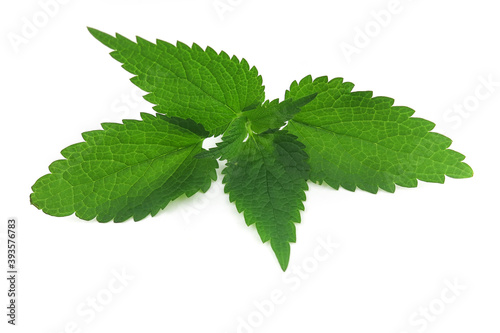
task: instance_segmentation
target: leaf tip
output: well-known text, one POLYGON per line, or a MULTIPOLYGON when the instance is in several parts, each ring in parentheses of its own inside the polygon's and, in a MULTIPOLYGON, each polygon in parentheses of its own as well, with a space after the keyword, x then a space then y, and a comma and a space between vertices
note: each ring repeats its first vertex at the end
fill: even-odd
POLYGON ((289 264, 289 257, 285 257, 287 258, 278 258, 279 263, 282 270, 284 273, 287 269, 289 264))
POLYGON ((454 172, 452 173, 450 172, 446 175, 452 178, 459 179, 471 178, 474 176, 474 172, 472 168, 467 163, 463 162, 461 162, 458 169, 454 172))
POLYGON ((286 271, 289 264, 290 254, 290 244, 287 242, 277 241, 273 239, 271 241, 271 246, 278 260, 280 266, 283 271, 286 271))
POLYGON ((115 50, 117 49, 116 44, 116 38, 108 34, 96 29, 91 27, 87 27, 87 28, 91 35, 95 37, 95 38, 106 46, 110 48, 115 50))

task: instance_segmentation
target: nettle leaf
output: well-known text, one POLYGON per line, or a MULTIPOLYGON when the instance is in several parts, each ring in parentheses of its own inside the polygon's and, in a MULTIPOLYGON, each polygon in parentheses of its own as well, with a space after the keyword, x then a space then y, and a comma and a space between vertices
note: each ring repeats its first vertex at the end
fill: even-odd
POLYGON ((452 140, 431 131, 435 124, 426 120, 412 117, 414 111, 408 107, 394 106, 394 100, 386 97, 373 97, 371 92, 352 92, 353 84, 336 79, 306 77, 298 83, 294 81, 282 100, 265 101, 264 87, 255 67, 250 68, 247 62, 209 48, 204 50, 194 43, 191 48, 179 42, 175 46, 158 39, 155 45, 139 37, 134 42, 118 34, 114 37, 89 27, 92 35, 112 50, 111 55, 133 74, 132 82, 148 93, 144 98, 154 104, 157 116, 142 113, 142 120, 123 120, 123 124, 104 123, 101 130, 83 133, 84 142, 73 145, 61 151, 64 159, 53 162, 49 167, 50 173, 40 178, 32 187, 31 203, 46 213, 55 216, 67 216, 75 213, 80 219, 119 222, 132 218, 138 220, 155 215, 171 201, 183 195, 191 196, 200 191, 207 191, 216 177, 217 159, 226 160, 226 168, 222 171, 225 189, 248 225, 255 225, 262 242, 269 242, 283 271, 288 267, 290 255, 290 244, 296 241, 295 223, 299 223, 308 180, 319 183, 325 182, 337 190, 340 186, 352 191, 358 188, 373 193, 381 189, 394 193, 396 186, 417 187, 418 180, 443 183, 446 177, 467 178, 474 174, 461 153, 448 149, 452 140), (219 135, 223 138, 215 147, 206 150, 201 147, 205 138, 219 135))
POLYGON ((136 85, 143 90, 151 94, 145 95, 146 100, 156 105, 153 110, 169 116, 184 118, 189 118, 203 125, 211 135, 220 135, 232 120, 245 109, 259 105, 264 101, 264 87, 262 83, 262 78, 255 67, 250 68, 246 60, 228 56, 225 52, 216 53, 212 48, 208 47, 204 50, 194 43, 191 48, 179 41, 175 46, 162 40, 157 40, 155 44, 137 36, 137 44, 119 34, 114 37, 93 28, 89 28, 90 33, 105 45, 114 50, 110 55, 123 64, 123 68, 135 75, 131 80, 136 85))
POLYGON ((406 187, 417 187, 417 179, 428 182, 444 183, 445 175, 454 178, 467 178, 473 175, 472 169, 463 162, 465 156, 448 148, 452 142, 449 138, 431 131, 436 124, 426 120, 411 117, 415 111, 407 107, 393 106, 395 100, 385 97, 373 97, 370 91, 352 92, 354 84, 343 82, 342 77, 328 81, 327 77, 320 77, 313 81, 310 75, 299 82, 293 82, 285 98, 297 99, 317 92, 316 98, 304 107, 288 123, 287 130, 298 137, 301 142, 305 144, 311 168, 310 179, 315 182, 325 182, 337 190, 341 186, 348 190, 354 191, 356 187, 375 194, 380 188, 390 192, 395 192, 395 185, 406 187))
POLYGON ((191 196, 199 191, 208 191, 212 180, 216 179, 215 169, 219 166, 215 159, 195 159, 194 156, 202 151, 202 142, 204 138, 197 133, 169 121, 167 117, 160 115, 154 116, 143 112, 141 120, 124 120, 123 124, 109 123, 102 123, 103 130, 87 132, 83 134, 84 142, 70 146, 63 150, 62 154, 66 159, 56 161, 49 166, 50 173, 40 178, 32 187, 31 203, 46 213, 55 216, 66 216, 75 213, 80 219, 89 220, 95 218, 102 223, 112 220, 119 223, 132 217, 138 221, 150 214, 154 216, 170 202, 182 195, 191 196))
POLYGON ((278 129, 285 125, 286 122, 299 112, 301 107, 307 104, 315 98, 317 94, 315 93, 295 100, 291 99, 287 99, 281 102, 277 99, 272 101, 267 101, 263 104, 251 110, 244 111, 243 115, 250 121, 252 130, 257 133, 261 133, 270 129, 278 129))
POLYGON ((307 155, 304 151, 304 145, 297 141, 296 137, 283 131, 259 135, 250 135, 247 141, 241 144, 237 154, 229 159, 226 167, 222 172, 224 176, 225 192, 229 193, 230 201, 235 203, 239 212, 243 212, 247 225, 255 225, 262 241, 265 242, 270 241, 272 247, 283 270, 288 267, 290 252, 290 242, 296 242, 296 236, 294 223, 300 223, 300 210, 304 209, 302 201, 306 200, 305 192, 308 188, 307 183, 309 168, 307 161, 307 155))
POLYGON ((226 160, 230 157, 235 155, 243 142, 248 136, 247 125, 247 121, 245 117, 238 117, 232 121, 226 130, 222 137, 222 141, 217 143, 215 148, 211 148, 207 151, 202 152, 195 157, 200 158, 204 158, 208 157, 213 158, 220 158, 226 160))

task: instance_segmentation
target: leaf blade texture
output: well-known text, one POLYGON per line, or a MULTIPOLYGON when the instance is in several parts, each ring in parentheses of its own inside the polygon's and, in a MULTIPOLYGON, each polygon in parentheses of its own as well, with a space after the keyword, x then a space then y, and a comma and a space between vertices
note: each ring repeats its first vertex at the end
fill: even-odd
POLYGON ((265 243, 269 240, 282 269, 286 270, 289 262, 290 252, 290 243, 296 241, 295 223, 300 223, 300 211, 304 209, 305 192, 308 188, 307 181, 309 169, 307 162, 307 154, 303 151, 304 146, 296 140, 296 137, 282 131, 259 135, 251 135, 240 147, 237 153, 229 158, 226 167, 222 172, 224 176, 225 192, 229 194, 230 201, 234 202, 239 212, 243 212, 247 225, 255 225, 261 239, 265 243))
POLYGON ((159 114, 155 116, 143 112, 141 120, 124 120, 123 124, 109 123, 102 124, 103 130, 87 132, 82 135, 85 141, 68 147, 61 152, 65 159, 53 162, 49 167, 50 173, 40 178, 32 187, 31 202, 45 213, 56 216, 66 216, 76 213, 77 217, 86 220, 96 219, 101 222, 115 221, 120 222, 132 217, 137 221, 150 214, 154 216, 170 202, 182 195, 191 196, 200 191, 207 191, 216 176, 215 170, 218 166, 216 159, 195 159, 194 156, 202 151, 203 137, 189 129, 170 122, 168 118, 159 114))
POLYGON ((137 36, 137 42, 132 41, 119 34, 115 37, 89 27, 90 33, 105 45, 114 50, 111 54, 113 58, 122 63, 123 68, 135 75, 131 80, 137 86, 148 93, 144 98, 155 105, 153 110, 171 117, 189 118, 202 125, 212 135, 216 136, 222 133, 232 120, 246 108, 261 104, 264 100, 264 87, 262 83, 262 78, 255 67, 251 68, 245 59, 240 60, 234 56, 230 58, 225 52, 216 53, 210 46, 204 50, 195 43, 190 47, 178 41, 175 46, 162 40, 157 40, 155 44, 137 36))
POLYGON ((337 78, 329 81, 327 77, 319 77, 313 81, 310 75, 299 82, 293 82, 284 99, 297 99, 316 92, 316 98, 310 103, 304 106, 288 123, 287 129, 305 144, 311 168, 310 179, 314 182, 320 183, 324 182, 337 190, 340 186, 352 192, 357 188, 373 193, 377 192, 379 188, 389 192, 395 192, 395 185, 406 187, 416 187, 419 180, 429 182, 444 183, 445 175, 454 178, 467 178, 473 175, 472 169, 463 161, 465 156, 447 148, 452 144, 450 139, 437 133, 431 132, 435 125, 430 121, 412 117, 414 110, 406 107, 393 106, 395 100, 385 97, 373 97, 370 91, 352 92, 354 85, 337 78))
POLYGON ((288 99, 281 102, 277 99, 272 101, 267 101, 253 109, 244 111, 243 113, 247 118, 250 121, 252 130, 257 133, 261 133, 270 130, 278 129, 285 125, 287 121, 291 119, 296 114, 300 112, 300 108, 312 101, 316 97, 316 93, 303 97, 297 100, 288 99))

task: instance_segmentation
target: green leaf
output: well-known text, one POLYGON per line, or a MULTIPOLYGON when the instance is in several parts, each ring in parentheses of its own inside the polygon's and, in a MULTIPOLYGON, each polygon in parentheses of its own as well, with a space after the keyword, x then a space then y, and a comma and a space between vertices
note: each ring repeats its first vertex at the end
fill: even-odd
POLYGON ((296 236, 294 223, 300 223, 300 210, 304 209, 305 192, 308 188, 307 183, 309 168, 307 161, 307 155, 304 151, 304 146, 296 140, 296 137, 283 131, 258 135, 250 135, 247 141, 239 145, 237 153, 229 158, 227 166, 222 172, 224 176, 225 192, 229 193, 230 201, 235 203, 239 212, 243 212, 247 225, 255 224, 260 237, 263 242, 270 241, 272 247, 283 270, 287 269, 290 253, 290 242, 296 242, 296 236))
POLYGON ((75 213, 81 219, 90 220, 96 217, 99 222, 113 221, 120 222, 132 217, 137 221, 150 214, 154 216, 171 201, 182 195, 191 196, 200 191, 207 191, 216 176, 215 170, 218 166, 216 159, 195 159, 194 156, 202 151, 202 142, 204 138, 197 133, 201 129, 194 122, 168 118, 162 115, 154 116, 143 112, 141 120, 124 120, 123 124, 109 123, 102 123, 103 130, 87 132, 82 135, 85 141, 65 148, 61 153, 66 159, 56 161, 49 166, 50 173, 40 178, 32 187, 31 202, 45 213, 56 216, 66 216, 75 213))
POLYGON ((300 111, 300 108, 312 101, 316 96, 318 94, 312 94, 296 100, 288 99, 279 103, 278 99, 271 101, 267 101, 263 104, 258 106, 254 109, 246 111, 243 113, 251 123, 251 129, 257 133, 261 133, 267 130, 281 128, 289 120, 300 111))
POLYGON ((215 147, 196 155, 196 158, 218 158, 227 159, 232 156, 236 154, 244 140, 247 138, 248 134, 245 117, 238 117, 231 122, 227 129, 222 137, 222 141, 217 143, 215 147))
POLYGON ((149 94, 144 98, 155 105, 154 110, 172 117, 189 118, 202 125, 212 135, 220 135, 233 119, 237 117, 244 109, 261 104, 264 100, 264 88, 261 77, 255 67, 250 68, 245 59, 239 60, 235 57, 230 58, 225 52, 217 54, 210 46, 204 50, 194 43, 191 48, 179 41, 175 46, 164 41, 157 40, 156 45, 137 36, 137 44, 119 34, 114 37, 89 27, 90 33, 105 45, 114 50, 110 55, 123 64, 123 68, 135 75, 131 81, 149 94))
POLYGON ((300 107, 305 105, 315 98, 316 94, 313 94, 294 101, 290 99, 280 103, 278 100, 268 101, 250 110, 244 110, 243 114, 232 121, 226 129, 222 138, 222 142, 217 143, 217 147, 213 148, 207 151, 201 153, 196 157, 207 157, 227 159, 234 154, 244 140, 248 137, 249 133, 256 133, 258 134, 269 131, 274 131, 284 126, 286 121, 292 118, 296 113, 300 111, 300 107))
POLYGON ((191 47, 179 42, 175 45, 159 40, 154 44, 139 37, 134 42, 118 34, 114 37, 89 27, 90 34, 113 50, 110 54, 134 75, 130 81, 148 93, 144 98, 153 104, 158 115, 142 114, 142 120, 124 120, 122 124, 104 123, 101 130, 83 133, 84 142, 69 146, 61 152, 65 159, 53 162, 49 167, 50 173, 40 178, 32 187, 31 203, 46 213, 55 216, 67 216, 75 213, 80 219, 121 222, 133 217, 136 221, 157 213, 171 201, 183 195, 191 196, 200 191, 207 191, 216 177, 217 159, 227 160, 223 181, 230 200, 243 215, 248 226, 255 225, 262 242, 269 242, 283 271, 288 267, 290 255, 290 244, 296 241, 295 223, 300 223, 308 180, 320 183, 324 182, 337 189, 341 186, 352 191, 358 188, 375 194, 380 189, 394 193, 395 186, 416 187, 418 180, 443 183, 446 177, 465 178, 473 176, 472 169, 464 162, 464 155, 449 149, 452 140, 431 131, 435 125, 427 120, 411 117, 415 112, 411 108, 394 106, 394 100, 386 97, 373 97, 371 92, 352 92, 353 84, 336 79, 306 77, 299 83, 293 82, 283 101, 266 101, 261 77, 255 68, 223 52, 217 53, 209 47, 204 50, 194 43, 191 47), (201 148, 204 138, 221 135, 223 140, 209 150, 201 148))
POLYGON ((353 192, 356 187, 375 194, 379 188, 389 192, 395 192, 395 184, 405 187, 417 187, 417 179, 429 182, 444 183, 445 175, 454 178, 467 178, 473 175, 472 169, 463 162, 465 156, 448 148, 452 142, 449 138, 431 131, 435 125, 431 122, 423 119, 411 117, 415 111, 407 107, 393 106, 394 100, 386 97, 372 97, 372 92, 352 92, 353 83, 344 83, 341 77, 328 81, 327 77, 320 77, 313 81, 309 75, 299 83, 293 82, 285 98, 297 99, 317 92, 316 98, 310 103, 304 106, 288 123, 287 129, 305 144, 311 168, 310 180, 320 183, 325 182, 337 190, 340 186, 353 192))

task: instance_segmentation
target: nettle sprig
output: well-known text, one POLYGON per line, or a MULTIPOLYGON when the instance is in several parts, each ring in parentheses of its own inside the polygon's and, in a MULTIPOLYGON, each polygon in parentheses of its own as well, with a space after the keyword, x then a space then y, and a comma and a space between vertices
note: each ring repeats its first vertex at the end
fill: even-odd
POLYGON ((123 124, 103 122, 101 130, 83 133, 84 142, 72 145, 61 151, 64 159, 53 162, 49 167, 50 173, 40 178, 32 187, 31 203, 52 216, 67 216, 75 213, 80 219, 121 222, 133 217, 135 221, 155 215, 170 202, 181 196, 191 196, 200 191, 206 192, 216 178, 219 159, 227 161, 223 174, 223 182, 230 199, 243 214, 247 225, 255 225, 262 242, 269 242, 283 270, 289 265, 290 244, 296 241, 295 223, 299 223, 308 181, 353 191, 357 188, 374 194, 380 189, 393 193, 397 186, 416 187, 418 180, 444 184, 445 176, 464 179, 473 175, 472 169, 463 162, 465 156, 448 148, 452 142, 449 138, 431 131, 436 125, 429 121, 412 117, 414 110, 401 106, 394 106, 394 99, 374 96, 370 91, 352 92, 354 85, 339 78, 332 79, 308 76, 292 83, 283 100, 266 101, 261 77, 255 67, 250 67, 246 60, 228 56, 225 52, 218 53, 209 47, 204 50, 194 43, 191 47, 179 42, 175 45, 159 40, 155 44, 138 37, 136 43, 118 34, 114 37, 89 27, 90 34, 112 50, 111 56, 123 64, 123 68, 135 75, 130 81, 148 93, 144 98, 154 104, 155 114, 141 113, 142 120, 123 120, 123 124), (207 151, 201 147, 206 138, 220 135, 223 140, 207 151))

